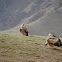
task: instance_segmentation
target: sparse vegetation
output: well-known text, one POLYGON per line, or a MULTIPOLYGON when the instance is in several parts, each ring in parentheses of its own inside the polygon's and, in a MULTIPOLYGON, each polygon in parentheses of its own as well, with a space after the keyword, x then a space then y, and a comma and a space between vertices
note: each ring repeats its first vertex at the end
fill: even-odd
POLYGON ((19 34, 11 33, 0 33, 0 62, 62 62, 62 47, 57 47, 51 48, 50 46, 46 46, 45 48, 45 43, 46 37, 42 36, 30 36, 26 37, 28 36, 23 36, 19 34))

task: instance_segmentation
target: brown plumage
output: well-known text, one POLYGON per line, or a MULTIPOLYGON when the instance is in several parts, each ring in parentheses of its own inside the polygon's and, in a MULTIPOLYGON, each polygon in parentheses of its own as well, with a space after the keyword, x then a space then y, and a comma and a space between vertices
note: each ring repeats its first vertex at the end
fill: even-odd
POLYGON ((45 46, 48 44, 48 45, 52 47, 56 46, 60 47, 58 46, 62 46, 61 40, 57 37, 51 34, 48 34, 48 37, 46 41, 45 46))
POLYGON ((22 25, 21 26, 20 31, 23 35, 28 36, 28 31, 27 27, 26 27, 22 25))

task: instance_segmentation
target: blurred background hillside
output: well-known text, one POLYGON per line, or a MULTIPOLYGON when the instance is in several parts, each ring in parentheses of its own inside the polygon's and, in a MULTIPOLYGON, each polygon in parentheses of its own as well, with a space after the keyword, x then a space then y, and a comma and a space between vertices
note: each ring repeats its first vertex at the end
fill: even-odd
POLYGON ((13 32, 16 33, 20 33, 19 30, 21 24, 24 23, 25 23, 25 24, 28 28, 30 36, 31 35, 39 35, 44 36, 51 32, 52 33, 58 36, 61 36, 62 38, 62 0, 0 0, 0 31, 3 32, 11 32, 9 33, 13 32))

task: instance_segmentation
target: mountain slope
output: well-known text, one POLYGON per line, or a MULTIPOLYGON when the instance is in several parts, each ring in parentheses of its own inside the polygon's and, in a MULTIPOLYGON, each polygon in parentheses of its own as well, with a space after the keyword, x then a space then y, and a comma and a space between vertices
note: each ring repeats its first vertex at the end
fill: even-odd
POLYGON ((28 27, 29 31, 29 34, 32 35, 46 35, 50 32, 58 36, 62 36, 62 26, 61 28, 62 24, 62 0, 32 0, 34 1, 31 0, 27 1, 29 0, 24 1, 26 0, 14 0, 8 1, 10 0, 6 1, 8 0, 3 1, 5 0, 0 0, 0 24, 1 28, 0 26, 0 31, 9 32, 13 32, 20 33, 19 30, 21 24, 24 23, 26 23, 24 24, 28 27))
POLYGON ((44 16, 33 22, 29 24, 32 28, 33 32, 32 33, 38 35, 38 34, 41 35, 45 35, 50 32, 54 34, 56 33, 57 36, 61 36, 62 34, 62 26, 61 28, 62 24, 62 8, 60 11, 59 9, 57 14, 57 12, 53 13, 49 13, 49 14, 44 16), (38 31, 39 29, 39 33, 38 31), (35 32, 36 33, 34 33, 34 32, 35 32))

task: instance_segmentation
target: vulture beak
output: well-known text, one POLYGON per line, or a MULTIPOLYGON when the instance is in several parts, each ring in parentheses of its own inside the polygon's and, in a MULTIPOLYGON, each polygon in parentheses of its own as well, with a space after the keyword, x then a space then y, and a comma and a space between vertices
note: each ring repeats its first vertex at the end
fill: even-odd
POLYGON ((45 46, 47 45, 46 43, 45 46))

